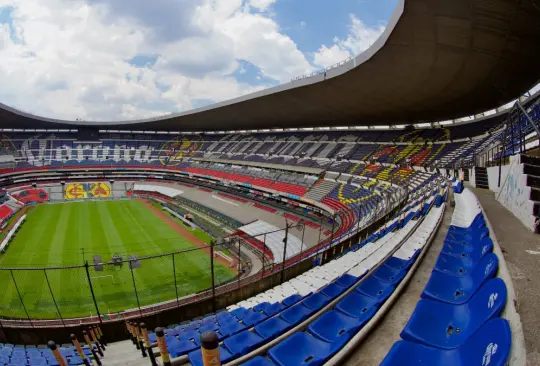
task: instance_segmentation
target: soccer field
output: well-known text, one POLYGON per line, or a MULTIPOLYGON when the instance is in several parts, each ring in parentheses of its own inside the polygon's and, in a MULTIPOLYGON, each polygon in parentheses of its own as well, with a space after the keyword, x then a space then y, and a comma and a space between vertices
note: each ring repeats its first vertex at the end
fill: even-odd
MULTIPOLYGON (((193 249, 179 254, 171 255, 142 260, 140 268, 135 268, 131 272, 128 262, 119 267, 108 263, 101 272, 92 266, 88 269, 100 313, 114 313, 138 306, 137 297, 141 306, 174 299, 206 289, 211 286, 210 256, 184 237, 168 223, 163 220, 144 203, 137 200, 122 200, 117 201, 95 201, 43 204, 30 209, 25 222, 5 254, 0 254, 0 268, 29 268, 23 271, 0 270, 0 281, 2 292, 0 299, 0 316, 24 318, 45 319, 59 318, 57 307, 62 318, 96 315, 96 309, 92 299, 86 268, 50 269, 29 269, 40 267, 80 266, 85 260, 92 264, 94 255, 100 255, 103 262, 109 262, 114 254, 119 254, 125 259, 129 255, 147 256, 193 249)), ((216 284, 224 282, 234 277, 234 271, 215 261, 216 284)))

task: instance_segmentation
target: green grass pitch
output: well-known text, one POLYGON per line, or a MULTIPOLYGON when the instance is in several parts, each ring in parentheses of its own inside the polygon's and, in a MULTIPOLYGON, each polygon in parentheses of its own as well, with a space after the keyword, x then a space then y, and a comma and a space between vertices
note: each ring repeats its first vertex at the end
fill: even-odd
MULTIPOLYGON (((91 265, 89 271, 99 309, 102 314, 113 313, 132 308, 137 308, 137 299, 133 283, 134 279, 140 304, 144 306, 163 301, 176 299, 176 292, 181 297, 211 287, 210 259, 208 254, 196 247, 159 218, 141 202, 136 200, 95 201, 43 204, 31 209, 25 222, 5 254, 0 254, 0 268, 28 268, 21 271, 0 270, 0 281, 2 292, 0 299, 0 316, 26 318, 26 311, 32 319, 51 319, 59 317, 57 306, 63 318, 97 315, 92 299, 85 268, 34 270, 29 268, 80 265, 86 260, 92 265, 93 255, 101 255, 103 262, 110 261, 113 254, 118 253, 125 259, 128 254, 141 257, 189 249, 194 250, 174 256, 174 263, 171 255, 141 261, 141 267, 133 269, 133 278, 127 262, 121 267, 106 264, 103 271, 96 271, 91 265), (23 301, 21 302, 17 291, 19 291, 23 301)), ((234 271, 215 261, 216 283, 222 283, 234 277, 234 271)))

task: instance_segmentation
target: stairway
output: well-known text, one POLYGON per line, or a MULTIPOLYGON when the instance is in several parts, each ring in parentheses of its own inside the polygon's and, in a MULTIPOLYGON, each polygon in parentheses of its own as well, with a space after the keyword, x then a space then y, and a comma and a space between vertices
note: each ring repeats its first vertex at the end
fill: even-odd
POLYGON ((477 188, 489 189, 488 177, 487 172, 487 168, 483 167, 475 167, 475 184, 477 188))
POLYGON ((524 164, 523 172, 527 177, 526 183, 528 187, 531 187, 531 191, 529 199, 532 201, 533 209, 533 216, 535 217, 533 229, 534 233, 540 234, 540 157, 523 155, 521 157, 521 163, 524 164))
POLYGON ((515 155, 510 157, 510 168, 505 179, 500 191, 497 196, 497 200, 505 207, 509 210, 530 230, 536 233, 540 233, 540 157, 521 155, 515 155))
POLYGON ((470 182, 468 181, 470 181, 470 177, 469 170, 467 169, 463 169, 464 175, 464 181, 470 182))

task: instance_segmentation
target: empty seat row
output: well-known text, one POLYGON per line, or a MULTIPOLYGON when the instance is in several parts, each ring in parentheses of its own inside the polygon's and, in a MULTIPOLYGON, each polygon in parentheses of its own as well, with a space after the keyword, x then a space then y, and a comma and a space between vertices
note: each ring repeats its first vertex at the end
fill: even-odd
POLYGON ((508 321, 499 317, 506 304, 507 298, 507 289, 503 280, 495 277, 498 269, 498 257, 491 252, 493 245, 481 208, 474 195, 469 189, 465 189, 460 193, 455 194, 456 208, 440 254, 427 284, 415 309, 401 334, 402 340, 395 343, 383 362, 383 366, 398 365, 414 365, 418 366, 505 365, 511 348, 511 332, 508 321))
MULTIPOLYGON (((333 309, 326 312, 309 324, 305 332, 297 332, 269 349, 265 357, 259 356, 248 361, 243 365, 278 365, 282 366, 305 365, 322 365, 343 347, 372 319, 406 275, 415 260, 405 261, 390 255, 370 276, 365 279, 335 305, 333 309)), ((423 233, 433 233, 444 211, 444 206, 432 210, 418 228, 423 233)), ((420 252, 428 239, 412 238, 412 235, 404 244, 414 240, 420 252), (423 240, 423 245, 419 244, 419 240, 423 240)))
MULTIPOLYGON (((199 335, 208 329, 216 332, 221 343, 220 349, 223 362, 242 356, 266 342, 282 334, 311 316, 357 283, 367 272, 380 264, 396 247, 405 236, 409 235, 415 224, 410 218, 415 217, 418 212, 424 212, 422 204, 408 208, 412 214, 408 221, 402 220, 402 226, 395 225, 396 232, 383 229, 378 240, 373 243, 365 243, 362 247, 358 245, 338 259, 318 267, 254 297, 229 307, 225 311, 178 325, 171 326, 166 331, 165 340, 173 357, 188 357, 193 366, 201 364, 200 344, 199 335), (353 275, 353 270, 358 271, 357 275, 353 275)), ((371 297, 379 305, 390 295, 394 287, 387 284, 401 281, 403 273, 396 275, 401 269, 390 267, 391 263, 397 263, 392 256, 388 266, 384 266, 355 290, 355 294, 371 297), (378 294, 382 285, 386 289, 383 296, 378 294)), ((343 321, 345 316, 350 317, 353 311, 350 301, 340 305, 341 313, 338 317, 343 321)), ((434 221, 426 219, 419 228, 434 221)), ((150 334, 151 341, 156 341, 156 335, 150 334)), ((313 331, 317 332, 321 325, 316 325, 313 331)), ((430 214, 436 214, 437 210, 433 210, 430 214)), ((361 327, 360 322, 355 329, 361 327)))

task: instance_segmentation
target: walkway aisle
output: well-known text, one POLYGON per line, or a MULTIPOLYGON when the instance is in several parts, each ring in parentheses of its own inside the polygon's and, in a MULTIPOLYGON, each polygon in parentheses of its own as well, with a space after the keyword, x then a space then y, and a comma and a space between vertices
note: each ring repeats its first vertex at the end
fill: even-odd
POLYGON ((102 362, 104 366, 147 366, 151 364, 148 358, 143 358, 140 351, 137 351, 130 339, 125 341, 115 342, 108 345, 106 350, 105 357, 102 362))
POLYGON ((406 288, 399 298, 381 322, 356 351, 344 364, 346 366, 375 366, 380 364, 394 343, 400 339, 399 335, 411 315, 430 276, 441 249, 452 218, 453 208, 447 204, 441 225, 426 255, 406 288))
POLYGON ((516 308, 521 318, 525 339, 525 344, 527 352, 527 365, 540 365, 540 236, 531 232, 509 211, 496 201, 494 193, 488 190, 471 188, 479 200, 494 230, 499 244, 503 252, 514 286, 518 302, 516 308))

